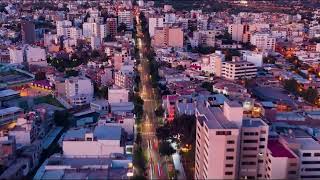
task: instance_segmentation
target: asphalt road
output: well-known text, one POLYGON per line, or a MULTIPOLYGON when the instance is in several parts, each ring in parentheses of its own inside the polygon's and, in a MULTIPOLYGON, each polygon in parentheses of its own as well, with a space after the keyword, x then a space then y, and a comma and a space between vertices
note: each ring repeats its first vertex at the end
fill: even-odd
MULTIPOLYGON (((141 80, 141 84, 140 95, 144 102, 144 108, 143 106, 144 112, 142 126, 141 125, 142 133, 142 140, 143 148, 146 150, 148 158, 148 177, 151 179, 168 179, 167 167, 165 159, 161 157, 158 151, 158 140, 155 134, 156 129, 158 124, 158 120, 154 112, 157 107, 158 101, 156 97, 156 91, 153 89, 151 79, 149 65, 149 61, 146 57, 145 44, 141 38, 137 38, 140 57, 140 64, 138 68, 140 74, 141 80)), ((142 34, 141 29, 141 25, 139 22, 139 17, 135 17, 137 18, 137 28, 138 34, 142 34)))

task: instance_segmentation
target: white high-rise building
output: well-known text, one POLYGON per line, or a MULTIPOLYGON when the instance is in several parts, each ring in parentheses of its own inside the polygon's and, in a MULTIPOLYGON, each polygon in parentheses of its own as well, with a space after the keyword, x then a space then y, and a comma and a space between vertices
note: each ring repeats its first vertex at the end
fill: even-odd
POLYGON ((240 154, 239 173, 239 179, 264 179, 266 174, 266 166, 264 161, 267 157, 267 144, 268 140, 269 126, 263 120, 258 118, 254 119, 243 119, 242 123, 241 134, 240 154))
POLYGON ((90 38, 92 36, 100 36, 100 25, 98 23, 92 22, 87 22, 83 23, 83 36, 86 38, 90 38))
POLYGON ((120 10, 118 13, 118 25, 121 25, 119 24, 124 23, 126 25, 127 29, 132 29, 133 27, 133 16, 132 11, 128 10, 120 10))
POLYGON ((26 60, 30 66, 31 65, 46 66, 47 66, 46 54, 46 50, 40 47, 31 46, 27 46, 25 49, 26 56, 26 60))
POLYGON ((72 22, 68 20, 65 20, 61 21, 57 21, 56 24, 57 34, 58 36, 62 36, 65 35, 65 31, 64 29, 72 26, 72 22))
POLYGON ((266 33, 256 33, 251 36, 251 41, 250 39, 251 44, 256 46, 258 49, 263 51, 268 50, 274 51, 275 49, 276 42, 276 38, 275 38, 270 35, 266 33))
POLYGON ((154 36, 155 28, 160 27, 164 27, 164 23, 163 25, 164 19, 161 17, 150 17, 149 20, 149 31, 150 37, 153 37, 154 36))
POLYGON ((93 82, 92 84, 91 80, 85 77, 71 77, 65 80, 65 91, 66 97, 69 103, 73 105, 82 105, 90 103, 92 101, 94 93, 93 82))
POLYGON ((229 119, 228 118, 233 119, 233 116, 237 116, 242 118, 242 115, 237 114, 239 106, 235 106, 231 102, 229 108, 222 110, 217 107, 208 107, 204 105, 199 103, 196 109, 196 116, 197 120, 196 125, 196 130, 195 173, 195 179, 236 179, 238 167, 237 166, 238 159, 239 147, 240 130, 237 124, 229 119))
POLYGON ((13 46, 8 48, 9 49, 10 61, 11 64, 22 64, 20 63, 24 62, 24 48, 20 47, 13 46))

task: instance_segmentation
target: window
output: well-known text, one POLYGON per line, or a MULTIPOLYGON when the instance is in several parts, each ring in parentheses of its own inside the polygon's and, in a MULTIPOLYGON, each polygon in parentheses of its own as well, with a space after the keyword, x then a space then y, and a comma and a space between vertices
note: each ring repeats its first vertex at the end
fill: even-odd
POLYGON ((258 132, 244 132, 244 136, 257 136, 258 134, 258 132))
POLYGON ((320 156, 320 153, 314 153, 315 158, 316 157, 320 156))
POLYGON ((311 153, 303 153, 303 157, 311 157, 311 153))
POLYGON ((263 163, 263 160, 258 160, 258 163, 263 163))
POLYGON ((320 168, 305 168, 305 171, 320 171, 320 168))
POLYGON ((289 165, 290 167, 294 167, 297 166, 297 163, 290 163, 289 165))
POLYGON ((236 142, 232 140, 228 140, 227 143, 228 144, 234 144, 236 142))
POLYGON ((302 164, 320 164, 320 161, 302 161, 302 164))
POLYGON ((225 172, 225 175, 233 175, 233 172, 225 172))
POLYGON ((216 135, 231 135, 231 131, 218 131, 217 130, 216 135))
POLYGON ((258 149, 255 147, 244 147, 243 150, 248 151, 254 151, 258 149))
POLYGON ((226 156, 226 160, 233 160, 235 158, 232 156, 226 156))
POLYGON ((225 150, 228 152, 234 152, 234 149, 233 148, 229 148, 225 150))
POLYGON ((302 178, 320 178, 320 175, 305 175, 303 176, 299 176, 302 178))
POLYGON ((243 155, 243 158, 256 158, 258 156, 256 155, 243 155))
POLYGON ((262 149, 266 147, 264 145, 260 145, 259 148, 262 149))
POLYGON ((225 167, 233 167, 233 164, 226 164, 225 167))
POLYGON ((259 141, 255 140, 244 140, 243 143, 257 143, 259 141))
POLYGON ((260 138, 260 141, 265 141, 267 139, 264 138, 260 138))
POLYGON ((296 171, 288 171, 288 174, 296 174, 296 171))
POLYGON ((243 162, 240 164, 245 165, 256 165, 256 162, 243 162))

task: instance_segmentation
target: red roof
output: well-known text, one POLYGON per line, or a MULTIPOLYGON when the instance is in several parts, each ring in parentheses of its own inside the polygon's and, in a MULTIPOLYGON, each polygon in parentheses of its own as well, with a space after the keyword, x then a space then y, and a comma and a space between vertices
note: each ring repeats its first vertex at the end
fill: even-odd
POLYGON ((268 149, 270 150, 273 157, 280 157, 295 158, 295 156, 286 148, 277 140, 269 140, 268 143, 268 149))

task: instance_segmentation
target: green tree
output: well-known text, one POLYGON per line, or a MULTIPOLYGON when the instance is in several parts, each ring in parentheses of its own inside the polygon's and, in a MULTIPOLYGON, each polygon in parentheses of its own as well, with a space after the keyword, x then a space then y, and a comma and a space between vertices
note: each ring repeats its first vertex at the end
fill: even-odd
POLYGON ((55 111, 53 117, 54 121, 57 126, 61 126, 65 128, 69 127, 70 123, 69 122, 69 112, 66 110, 62 110, 64 111, 55 111))
POLYGON ((155 115, 158 117, 162 117, 164 113, 164 108, 163 110, 162 106, 159 106, 155 111, 155 115))
POLYGON ((276 58, 272 56, 268 56, 263 58, 263 63, 270 64, 275 64, 276 62, 276 58))
POLYGON ((294 79, 288 79, 290 80, 285 80, 284 83, 284 89, 292 93, 296 94, 298 93, 298 89, 299 85, 297 81, 294 79))
POLYGON ((74 76, 75 77, 79 75, 79 71, 71 69, 72 70, 67 70, 65 73, 67 78, 68 77, 74 76))
POLYGON ((308 89, 302 93, 303 98, 308 102, 311 103, 315 103, 318 98, 318 92, 317 90, 310 87, 308 89))
POLYGON ((128 29, 127 28, 126 24, 122 23, 121 22, 117 29, 118 32, 124 32, 128 29))
POLYGON ((201 84, 201 87, 205 89, 210 92, 213 92, 213 86, 211 82, 205 81, 201 84))
POLYGON ((176 152, 176 151, 171 145, 168 141, 162 141, 161 143, 160 141, 159 148, 159 152, 161 156, 170 156, 176 152))
POLYGON ((133 157, 133 161, 134 167, 136 167, 138 171, 138 174, 144 174, 142 173, 146 171, 146 165, 147 161, 145 156, 144 153, 143 148, 142 150, 141 146, 139 146, 135 148, 133 157))
POLYGON ((45 80, 46 78, 46 73, 42 71, 40 71, 36 73, 35 76, 35 80, 45 80))

